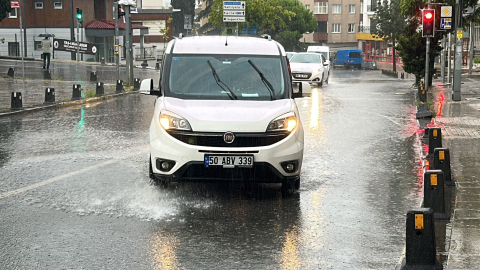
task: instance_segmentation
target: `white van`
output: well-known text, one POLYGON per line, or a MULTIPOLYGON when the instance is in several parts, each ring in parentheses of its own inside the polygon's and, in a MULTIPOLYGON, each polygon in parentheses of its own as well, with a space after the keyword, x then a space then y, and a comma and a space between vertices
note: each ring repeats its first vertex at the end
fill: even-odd
POLYGON ((290 193, 299 188, 304 146, 304 132, 296 102, 294 98, 312 92, 308 82, 299 83, 303 91, 294 93, 285 50, 279 43, 268 38, 228 36, 195 36, 174 39, 168 43, 160 73, 159 89, 153 89, 153 79, 142 80, 140 93, 158 96, 155 105, 154 113, 150 128, 150 160, 149 175, 156 182, 166 185, 170 182, 215 180, 228 181, 246 181, 252 183, 282 183, 282 193, 290 193))
POLYGON ((328 70, 330 73, 331 60, 329 47, 327 46, 308 46, 307 51, 308 52, 313 52, 322 54, 326 60, 326 61, 328 64, 328 70))

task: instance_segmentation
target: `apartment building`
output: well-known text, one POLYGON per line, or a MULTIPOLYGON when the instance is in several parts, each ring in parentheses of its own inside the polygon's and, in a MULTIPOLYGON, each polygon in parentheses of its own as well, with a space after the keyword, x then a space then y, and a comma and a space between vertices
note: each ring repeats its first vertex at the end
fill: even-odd
POLYGON ((305 7, 313 12, 313 14, 317 21, 317 29, 312 33, 304 34, 304 39, 306 43, 314 45, 326 45, 333 49, 348 48, 357 48, 357 43, 356 34, 361 18, 361 4, 360 0, 300 0, 305 7))

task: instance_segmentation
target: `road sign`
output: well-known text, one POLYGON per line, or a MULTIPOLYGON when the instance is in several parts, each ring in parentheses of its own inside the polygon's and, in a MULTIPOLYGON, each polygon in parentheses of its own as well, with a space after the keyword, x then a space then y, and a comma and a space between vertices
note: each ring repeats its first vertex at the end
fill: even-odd
POLYGON ((441 9, 441 17, 452 17, 452 6, 442 6, 441 9))
POLYGON ((440 25, 440 29, 444 29, 445 30, 451 29, 452 23, 452 19, 450 18, 441 18, 440 25))
POLYGON ((192 19, 191 21, 192 16, 190 15, 184 15, 184 29, 190 30, 191 28, 192 30, 192 19))
POLYGON ((19 1, 11 1, 11 8, 14 9, 19 9, 20 7, 19 1))
POLYGON ((457 39, 459 39, 463 38, 463 30, 457 30, 457 39))
POLYGON ((245 22, 245 1, 224 1, 223 4, 223 22, 245 22))
MULTIPOLYGON (((77 42, 63 39, 54 39, 53 46, 54 50, 76 52, 77 48, 77 42)), ((86 54, 91 54, 95 55, 97 51, 97 47, 94 44, 82 42, 79 42, 79 53, 86 54)))

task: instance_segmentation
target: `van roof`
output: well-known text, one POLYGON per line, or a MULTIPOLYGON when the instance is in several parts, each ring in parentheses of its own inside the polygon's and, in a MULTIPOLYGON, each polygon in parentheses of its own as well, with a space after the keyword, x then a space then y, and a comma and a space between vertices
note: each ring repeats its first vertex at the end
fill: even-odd
POLYGON ((283 46, 276 41, 263 38, 251 37, 227 36, 193 36, 189 37, 177 38, 169 42, 165 52, 168 54, 172 53, 179 54, 238 54, 261 55, 286 55, 283 46))
POLYGON ((313 51, 313 50, 325 52, 329 52, 329 47, 327 46, 308 46, 307 51, 313 51))

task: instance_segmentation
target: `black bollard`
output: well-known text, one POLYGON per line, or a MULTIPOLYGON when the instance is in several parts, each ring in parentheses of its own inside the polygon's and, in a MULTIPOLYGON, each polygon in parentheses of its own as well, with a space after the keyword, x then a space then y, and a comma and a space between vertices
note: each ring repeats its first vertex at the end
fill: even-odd
POLYGON ((44 76, 44 80, 51 80, 52 78, 51 79, 51 74, 49 70, 44 70, 43 74, 44 76))
POLYGON ((90 80, 91 82, 96 81, 97 81, 97 76, 96 72, 90 72, 90 80))
POLYGON ((159 70, 160 68, 160 64, 161 63, 157 62, 155 64, 155 70, 159 70))
POLYGON ((425 104, 420 104, 417 110, 416 117, 416 119, 425 118, 432 118, 432 114, 427 105, 425 104))
POLYGON ((421 138, 428 139, 429 137, 429 127, 426 127, 424 133, 423 137, 421 138))
POLYGON ((429 132, 428 142, 429 146, 429 153, 427 154, 427 158, 433 158, 434 150, 436 148, 442 148, 442 141, 441 132, 441 128, 435 127, 430 127, 429 132))
POLYGON ((104 96, 104 83, 102 82, 97 82, 96 87, 96 95, 97 97, 104 96))
POLYGON ((140 85, 141 83, 140 78, 135 78, 134 81, 134 91, 136 91, 140 89, 140 85))
POLYGON ((19 110, 23 109, 22 97, 22 93, 20 92, 12 92, 11 95, 11 109, 14 110, 19 110))
POLYGON ((438 170, 442 170, 443 172, 445 185, 450 186, 455 186, 455 184, 452 179, 451 172, 450 156, 448 148, 435 148, 434 151, 434 158, 433 167, 432 169, 438 170))
POLYGON ((446 213, 445 202, 444 173, 440 170, 427 170, 424 174, 424 201, 423 205, 427 208, 432 208, 434 215, 434 219, 449 219, 450 215, 446 213))
POLYGON ((116 93, 123 93, 123 80, 117 80, 116 83, 116 93))
POLYGON ((433 214, 433 210, 429 208, 416 208, 408 211, 406 221, 406 240, 405 261, 401 269, 443 269, 442 265, 436 260, 436 251, 435 234, 433 214))
POLYGON ((72 100, 80 100, 81 98, 81 85, 77 84, 74 84, 73 87, 72 100))
POLYGON ((14 76, 14 69, 10 67, 8 70, 7 75, 9 77, 13 78, 14 76))
POLYGON ((55 103, 55 89, 53 88, 46 88, 45 93, 45 100, 44 104, 48 104, 55 103))

